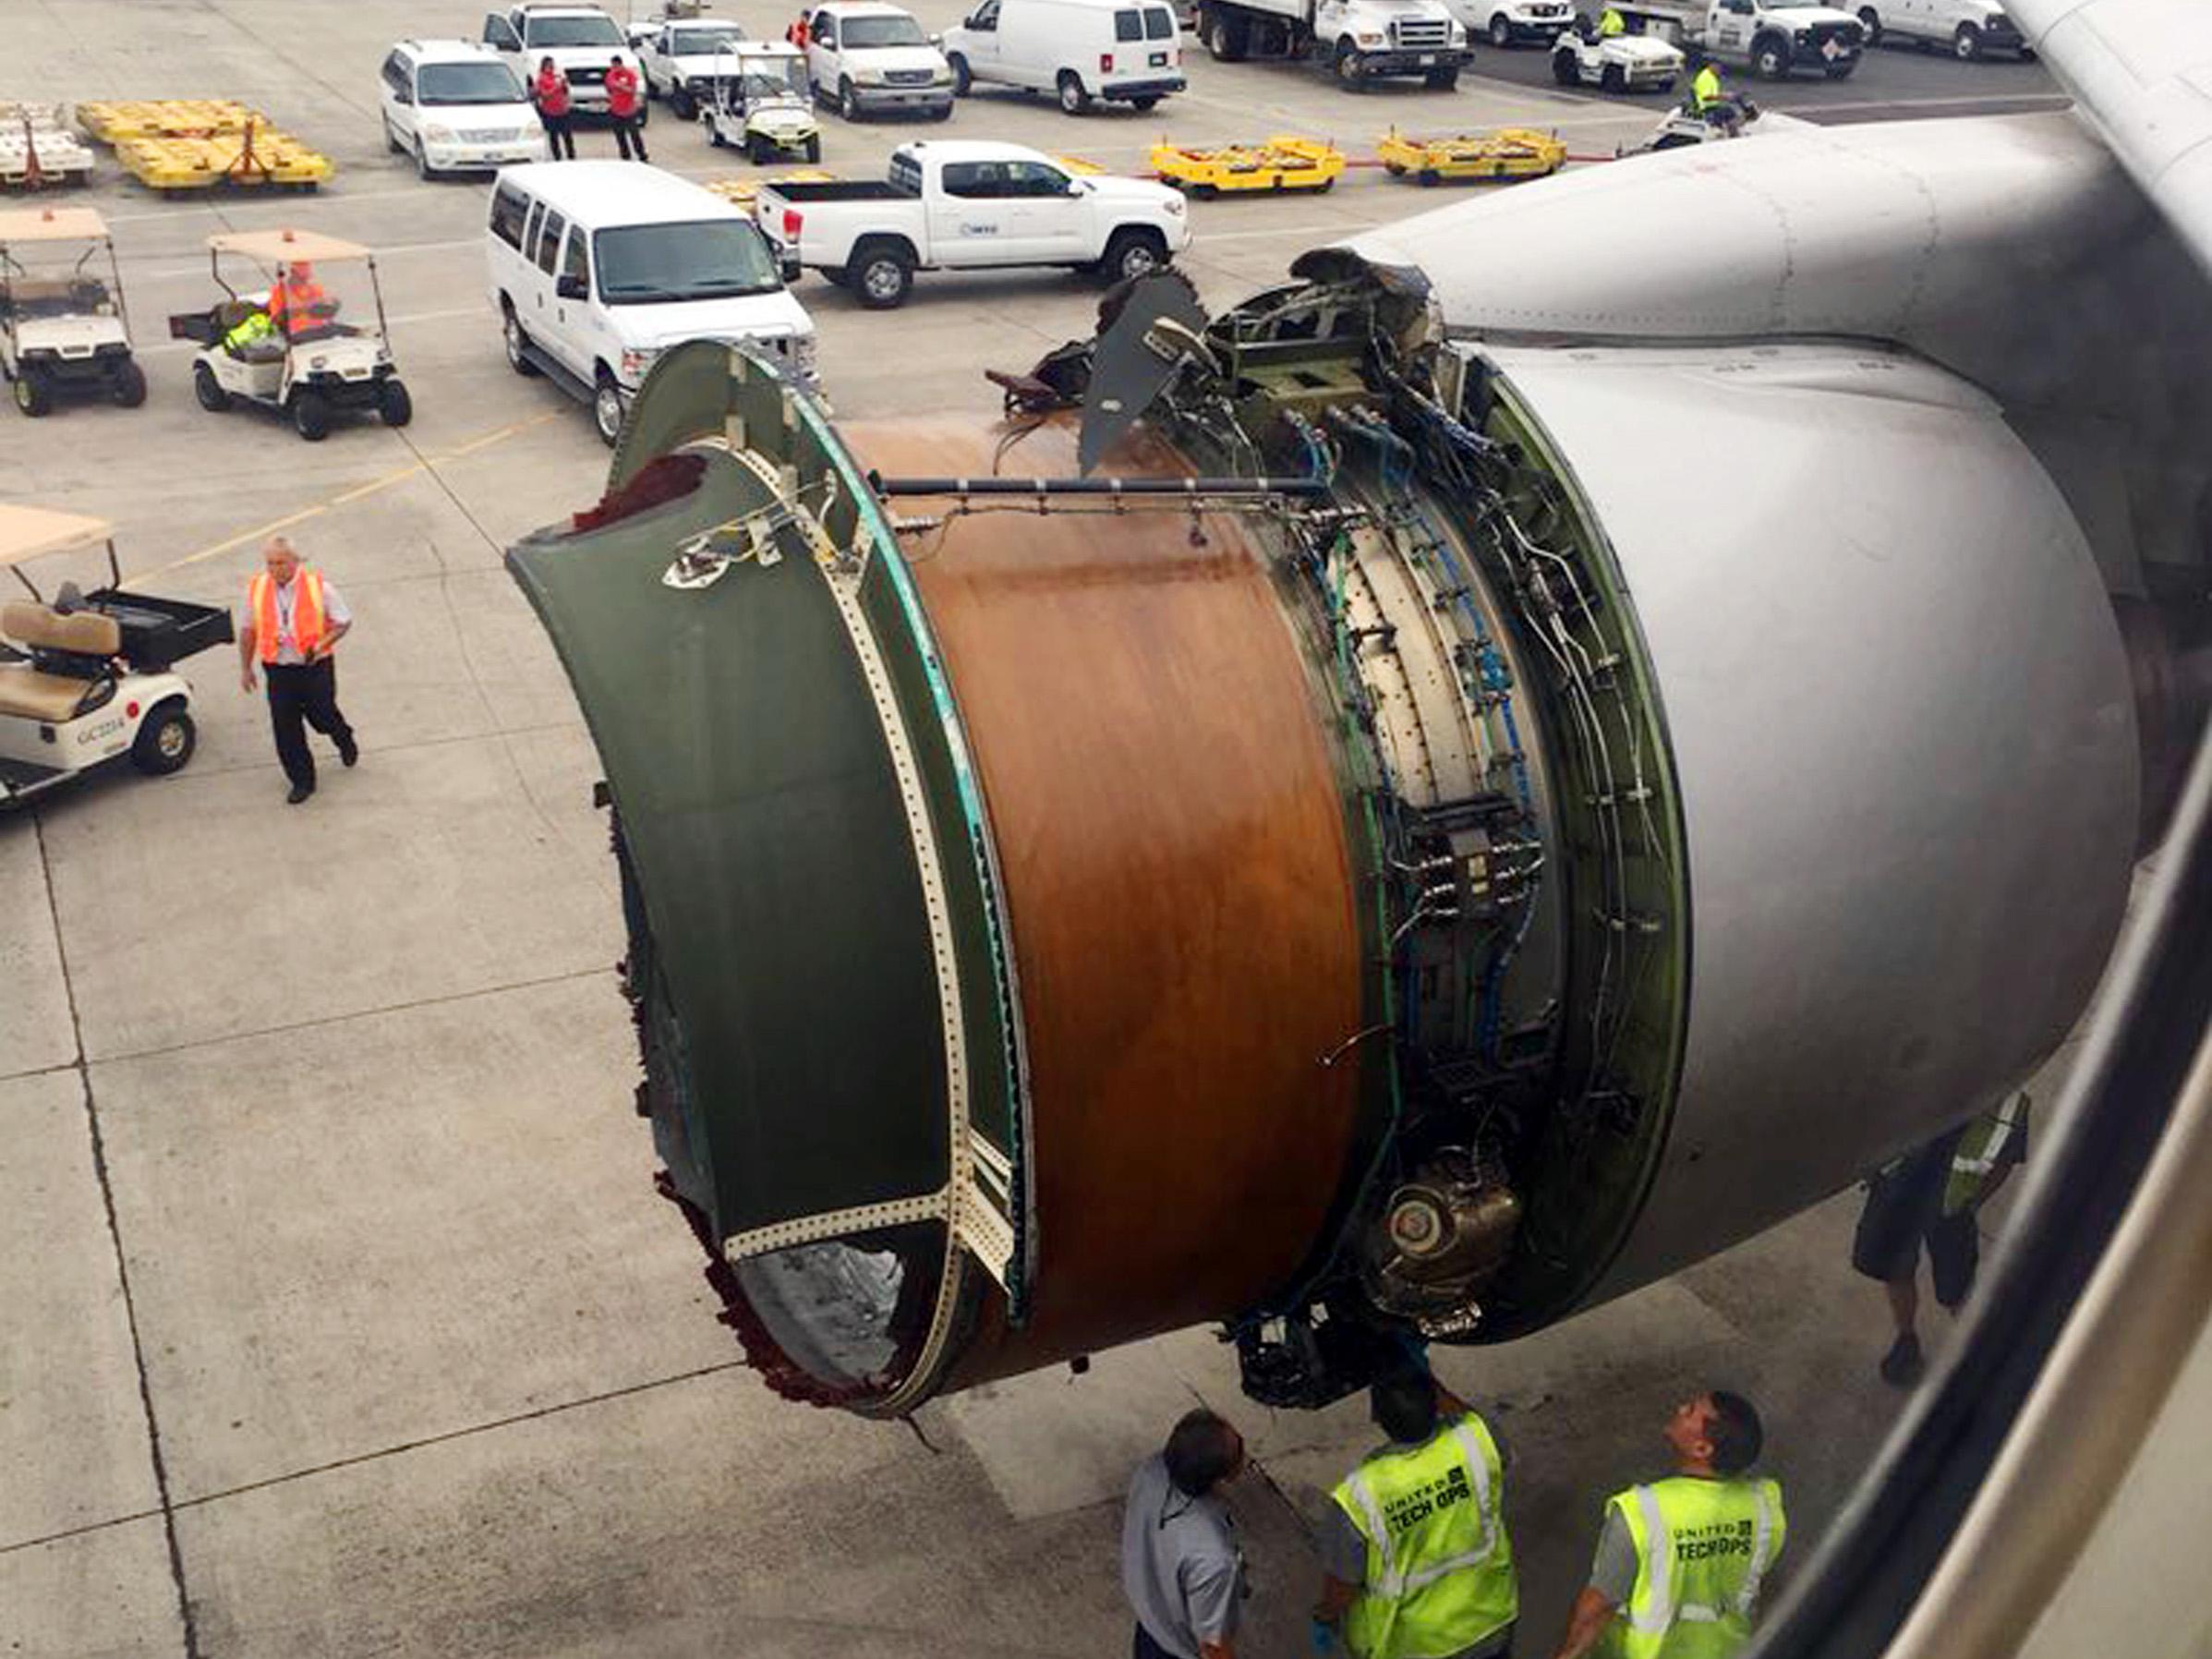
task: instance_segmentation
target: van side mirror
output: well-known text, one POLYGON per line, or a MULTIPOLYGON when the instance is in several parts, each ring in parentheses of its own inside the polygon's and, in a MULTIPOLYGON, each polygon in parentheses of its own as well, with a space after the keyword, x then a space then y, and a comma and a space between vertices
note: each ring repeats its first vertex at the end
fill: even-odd
POLYGON ((565 273, 556 277, 555 291, 558 297, 569 300, 583 300, 588 298, 588 283, 586 277, 572 273, 565 273))

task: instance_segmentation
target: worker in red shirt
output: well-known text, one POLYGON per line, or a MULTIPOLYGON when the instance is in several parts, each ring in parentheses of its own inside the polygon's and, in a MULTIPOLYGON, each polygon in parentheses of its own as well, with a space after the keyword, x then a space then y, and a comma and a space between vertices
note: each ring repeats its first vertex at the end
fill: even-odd
POLYGON ((645 142, 643 101, 636 70, 620 56, 611 62, 605 76, 609 110, 622 158, 644 162, 649 161, 645 142))
POLYGON ((532 97, 548 137, 549 160, 576 159, 571 125, 571 96, 568 79, 550 56, 545 56, 531 84, 532 97))

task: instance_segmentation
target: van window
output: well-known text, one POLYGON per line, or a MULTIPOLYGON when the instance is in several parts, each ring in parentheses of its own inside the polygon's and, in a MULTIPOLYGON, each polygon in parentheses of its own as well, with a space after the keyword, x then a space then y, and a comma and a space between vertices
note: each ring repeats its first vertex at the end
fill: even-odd
POLYGON ((1139 12, 1133 9, 1117 11, 1114 15, 1115 37, 1118 42, 1127 42, 1142 39, 1142 22, 1139 12))
POLYGON ((547 211, 538 229, 534 258, 539 268, 550 274, 553 272, 565 221, 558 212, 547 211))
POLYGON ((1163 6, 1151 6, 1144 8, 1143 14, 1147 39, 1156 41, 1174 39, 1176 31, 1175 18, 1170 10, 1163 6))
POLYGON ((517 250, 523 247, 523 233, 530 204, 528 200, 517 187, 502 182, 495 190, 490 208, 490 226, 493 234, 517 250))
POLYGON ((586 233, 579 226, 571 231, 566 243, 560 273, 563 277, 574 277, 584 280, 587 293, 589 271, 586 246, 586 233))

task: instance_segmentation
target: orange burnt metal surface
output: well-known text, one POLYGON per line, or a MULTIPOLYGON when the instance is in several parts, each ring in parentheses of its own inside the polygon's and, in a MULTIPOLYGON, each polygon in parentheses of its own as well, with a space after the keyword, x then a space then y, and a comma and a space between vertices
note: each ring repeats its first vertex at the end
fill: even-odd
MULTIPOLYGON (((944 529, 901 537, 956 694, 987 801, 1011 922, 1030 1068, 1037 1252, 1034 1303, 1025 1329, 1007 1330, 996 1291, 953 1387, 1191 1323, 1233 1315, 1285 1284, 1317 1242, 1355 1137, 1359 1065, 1319 1063, 1360 1030, 1362 990, 1356 875, 1323 715, 1268 572, 1234 515, 1208 514, 1196 547, 1188 513, 1065 511, 1041 515, 1027 508, 956 517, 944 529)), ((968 422, 912 420, 844 429, 857 457, 887 476, 987 476, 999 433, 968 422)), ((1071 476, 1077 468, 1072 424, 1040 428, 1008 452, 1002 473, 1071 476)), ((1106 470, 1166 475, 1179 467, 1156 445, 1106 470)), ((940 513, 953 502, 905 498, 893 506, 907 516, 940 513)))

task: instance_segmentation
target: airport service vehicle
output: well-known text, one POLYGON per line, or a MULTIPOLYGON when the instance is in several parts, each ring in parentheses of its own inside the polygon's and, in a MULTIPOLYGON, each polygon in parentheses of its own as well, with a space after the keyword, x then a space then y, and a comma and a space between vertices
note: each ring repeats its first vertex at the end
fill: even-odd
POLYGON ((478 42, 405 40, 395 44, 381 67, 381 118, 388 149, 413 157, 419 176, 427 180, 454 171, 489 169, 548 158, 545 130, 520 79, 509 64, 478 42))
POLYGON ((819 162, 821 154, 820 126, 804 54, 787 42, 752 42, 736 44, 719 57, 708 86, 710 101, 704 115, 711 146, 742 149, 755 164, 784 157, 819 162))
POLYGON ((848 286, 868 309, 891 309, 905 302, 917 269, 969 270, 1057 265, 1122 280, 1165 265, 1191 241, 1185 204, 1178 192, 1154 182, 1100 175, 1078 175, 1039 151, 1000 142, 956 141, 907 144, 893 151, 885 181, 768 184, 755 203, 760 225, 791 259, 848 286))
POLYGON ((964 96, 976 84, 997 84, 1056 95, 1064 112, 1083 113, 1094 100, 1128 103, 1142 111, 1153 109, 1165 96, 1183 90, 1180 31, 1172 8, 1163 0, 987 0, 945 35, 943 43, 958 93, 964 96))
POLYGON ((754 341, 796 380, 811 385, 816 380, 815 327, 803 306, 787 289, 788 272, 745 211, 698 186, 656 167, 617 160, 533 164, 503 171, 493 191, 486 239, 490 295, 500 315, 509 365, 521 376, 543 374, 590 406, 597 430, 610 445, 618 439, 632 395, 657 356, 695 338, 754 341))
MULTIPOLYGON (((539 0, 485 16, 481 37, 526 84, 544 58, 550 57, 570 81, 572 109, 579 114, 604 114, 607 107, 605 72, 618 59, 637 67, 637 55, 625 30, 599 7, 573 4, 547 4, 539 0)), ((641 103, 639 119, 647 119, 647 109, 641 103)))
POLYGON ((191 685, 174 667, 187 657, 235 639, 232 619, 225 609, 124 590, 108 523, 98 518, 16 504, 0 504, 0 567, 10 567, 30 598, 0 605, 0 804, 19 801, 123 758, 150 776, 176 772, 190 760, 196 743, 191 685), (73 582, 60 583, 51 604, 25 572, 26 563, 105 544, 107 585, 83 595, 73 582))
POLYGON ((647 96, 665 100, 675 117, 686 121, 697 118, 711 103, 719 57, 746 42, 743 28, 731 20, 668 18, 650 30, 635 44, 647 96))
POLYGON ((954 95, 953 74, 942 53, 909 11, 876 0, 842 0, 817 7, 807 15, 807 60, 816 96, 832 101, 843 118, 852 122, 876 113, 918 113, 936 120, 950 115, 954 95))
POLYGON ((44 416, 66 394, 105 396, 122 407, 138 407, 146 399, 146 377, 134 358, 124 313, 123 288, 110 234, 98 212, 86 208, 0 210, 0 377, 7 381, 16 407, 28 418, 44 416))
POLYGON ((1586 17, 1574 28, 1560 36, 1553 47, 1552 63, 1555 79, 1563 86, 1595 86, 1607 92, 1671 91, 1685 69, 1686 59, 1681 49, 1652 34, 1635 31, 1602 37, 1586 17))
POLYGON ((342 412, 373 413, 391 428, 405 427, 412 418, 411 394, 395 371, 374 254, 365 247, 303 228, 221 233, 209 237, 212 273, 226 297, 211 308, 170 316, 170 335, 199 345, 193 369, 195 394, 203 409, 220 414, 241 405, 281 414, 307 442, 321 442, 342 412), (292 272, 310 277, 324 292, 310 310, 313 325, 296 330, 276 327, 256 339, 232 343, 235 330, 266 309, 266 289, 249 297, 232 285, 225 273, 225 255, 268 274, 272 288, 292 272), (323 285, 338 282, 354 290, 350 298, 323 285), (349 307, 354 321, 340 321, 340 311, 349 307), (359 304, 365 286, 369 306, 359 304))
POLYGON ((1355 91, 1372 79, 1419 76, 1436 91, 1454 88, 1469 54, 1467 30, 1440 0, 1201 0, 1198 18, 1198 35, 1216 61, 1236 62, 1251 57, 1316 57, 1329 65, 1341 84, 1355 91))
POLYGON ((1576 7, 1565 0, 1444 0, 1449 11, 1473 35, 1481 35, 1493 47, 1503 49, 1531 42, 1548 46, 1574 25, 1576 7))
POLYGON ((1619 151, 1624 155, 1670 150, 1743 138, 1760 116, 1760 110, 1750 99, 1733 95, 1713 112, 1699 113, 1677 105, 1666 111, 1650 134, 1641 142, 1619 151))
POLYGON ((1812 0, 1714 0, 1707 6, 1661 0, 1614 1, 1633 30, 1684 47, 1695 46, 1718 62, 1747 67, 1765 79, 1781 79, 1800 69, 1817 70, 1831 79, 1848 79, 1860 62, 1866 32, 1853 13, 1812 0))
POLYGON ((1868 47, 1890 41, 1909 41, 1924 46, 1942 45, 1963 61, 1975 61, 1992 52, 2007 52, 2027 59, 2035 55, 2019 28, 2000 7, 1985 0, 1868 0, 1855 11, 1865 30, 1865 42, 1868 47))

